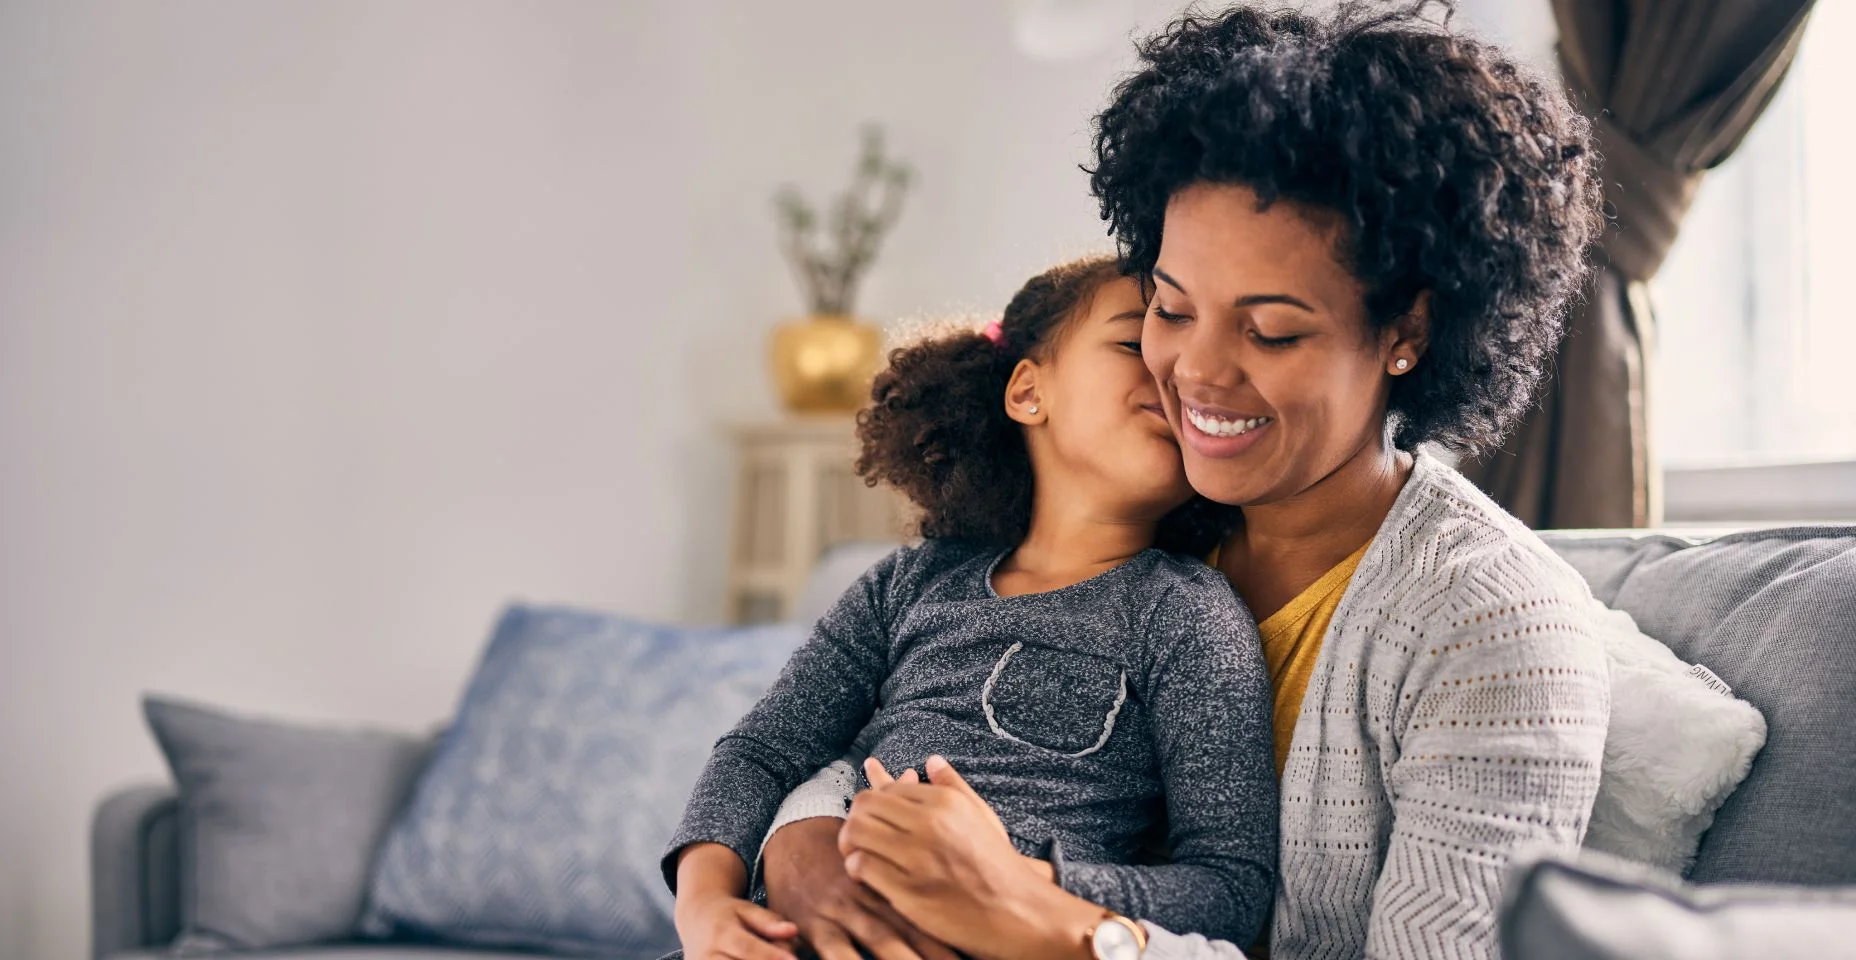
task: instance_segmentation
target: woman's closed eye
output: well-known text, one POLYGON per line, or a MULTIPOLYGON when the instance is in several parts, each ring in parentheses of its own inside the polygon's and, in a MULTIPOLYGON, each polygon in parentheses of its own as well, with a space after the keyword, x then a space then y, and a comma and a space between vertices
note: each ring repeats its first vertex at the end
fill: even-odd
POLYGON ((1154 316, 1163 321, 1172 324, 1182 323, 1192 318, 1186 315, 1171 312, 1162 308, 1156 304, 1151 307, 1154 316))
POLYGON ((1254 329, 1249 332, 1254 341, 1265 348, 1280 349, 1290 347, 1302 339, 1304 335, 1289 335, 1278 337, 1269 337, 1254 329))

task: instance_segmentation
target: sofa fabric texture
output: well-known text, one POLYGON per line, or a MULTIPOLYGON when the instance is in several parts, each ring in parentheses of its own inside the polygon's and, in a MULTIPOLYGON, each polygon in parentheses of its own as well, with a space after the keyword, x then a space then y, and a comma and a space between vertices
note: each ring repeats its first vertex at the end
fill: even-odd
POLYGON ((752 628, 691 628, 654 625, 583 611, 517 605, 504 614, 446 736, 379 856, 365 931, 370 934, 488 947, 649 958, 676 948, 672 901, 658 869, 659 856, 712 743, 757 700, 806 632, 795 624, 752 628))
POLYGON ((172 944, 180 930, 179 881, 179 796, 171 785, 133 787, 113 794, 97 807, 91 825, 91 925, 93 957, 102 958, 149 944, 172 944))
POLYGON ((1767 719, 1768 738, 1746 778, 1720 808, 1701 842, 1689 878, 1704 883, 1856 884, 1856 663, 1856 526, 1786 528, 1736 533, 1697 544, 1668 535, 1602 536, 1545 533, 1548 543, 1586 577, 1600 601, 1631 614, 1644 632, 1666 643, 1681 660, 1706 666, 1767 719))
POLYGON ((1516 865, 1501 920, 1502 956, 1507 960, 1731 960, 1756 956, 1765 960, 1833 960, 1856 957, 1856 887, 1804 887, 1773 885, 1687 886, 1674 875, 1640 864, 1588 852, 1574 860, 1548 858, 1516 865))
POLYGON ((297 946, 351 938, 357 931, 374 854, 394 815, 402 806, 429 749, 426 739, 376 731, 317 728, 244 718, 152 695, 144 700, 144 713, 179 786, 180 932, 174 948, 182 956, 297 946))

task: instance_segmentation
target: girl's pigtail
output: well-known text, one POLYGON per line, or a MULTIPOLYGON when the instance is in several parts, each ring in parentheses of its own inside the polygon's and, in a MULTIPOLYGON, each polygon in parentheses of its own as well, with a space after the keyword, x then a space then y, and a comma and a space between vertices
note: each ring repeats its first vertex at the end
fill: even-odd
POLYGON ((862 449, 855 468, 870 486, 885 482, 897 488, 920 508, 920 532, 924 537, 965 539, 1004 547, 1020 543, 1028 528, 1032 489, 1030 461, 1020 426, 1006 415, 1004 393, 1018 358, 996 324, 982 333, 962 332, 931 339, 895 350, 873 384, 871 404, 858 414, 857 433, 862 449))
POLYGON ((1005 390, 1020 359, 1048 360, 1066 323, 1078 315, 1101 286, 1122 276, 1113 257, 1091 257, 1058 265, 1030 279, 1010 300, 1000 319, 978 332, 961 332, 894 350, 888 368, 875 378, 871 404, 858 415, 857 433, 862 447, 855 469, 871 485, 886 483, 900 489, 920 510, 920 533, 925 537, 965 539, 1000 548, 1018 546, 1030 527, 1034 479, 1022 427, 1005 413, 1005 390))

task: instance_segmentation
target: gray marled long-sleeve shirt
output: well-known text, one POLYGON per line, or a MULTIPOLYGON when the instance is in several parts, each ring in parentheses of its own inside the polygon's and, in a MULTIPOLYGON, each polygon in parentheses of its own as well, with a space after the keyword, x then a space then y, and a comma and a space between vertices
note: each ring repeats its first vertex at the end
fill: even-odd
POLYGON ((1093 579, 1047 593, 1002 598, 991 589, 991 573, 1004 553, 957 542, 932 541, 899 550, 869 570, 827 613, 763 699, 714 748, 665 857, 665 876, 674 886, 675 854, 692 842, 723 842, 751 864, 784 796, 817 769, 842 755, 860 733, 890 771, 920 766, 930 754, 944 755, 994 808, 1023 852, 1061 849, 1060 880, 1067 889, 1125 915, 1240 943, 1251 942, 1264 921, 1275 885, 1278 821, 1268 678, 1253 621, 1221 575, 1199 563, 1152 549, 1093 579), (1169 865, 1132 865, 1138 851, 1163 834, 1172 851, 1169 865))

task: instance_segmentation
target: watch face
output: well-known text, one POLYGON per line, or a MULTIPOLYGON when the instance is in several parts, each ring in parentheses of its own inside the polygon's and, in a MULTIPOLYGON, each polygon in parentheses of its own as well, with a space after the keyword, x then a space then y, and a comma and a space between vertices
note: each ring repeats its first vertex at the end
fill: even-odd
POLYGON ((1134 933, 1125 925, 1115 920, 1105 920, 1096 927, 1092 939, 1093 951, 1097 960, 1139 960, 1141 950, 1134 933))

